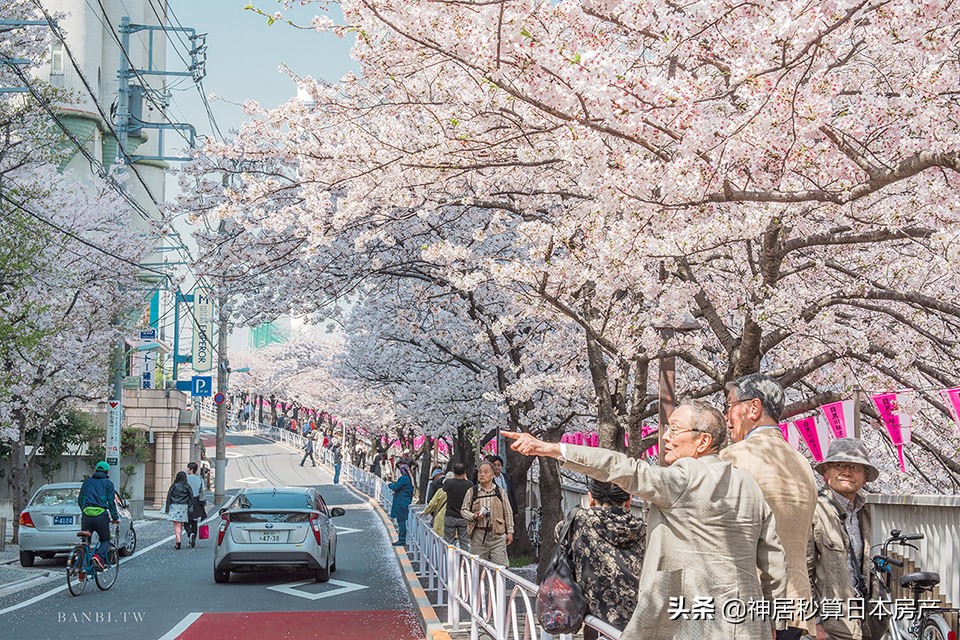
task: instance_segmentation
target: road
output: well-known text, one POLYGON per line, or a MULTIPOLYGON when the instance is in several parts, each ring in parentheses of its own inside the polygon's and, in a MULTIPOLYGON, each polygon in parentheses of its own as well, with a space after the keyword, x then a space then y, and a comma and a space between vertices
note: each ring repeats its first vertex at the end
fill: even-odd
MULTIPOLYGON (((113 589, 102 593, 90 584, 78 598, 70 595, 62 578, 0 599, 0 627, 5 638, 42 639, 52 638, 217 639, 348 638, 405 640, 424 636, 381 519, 368 503, 345 487, 332 485, 332 476, 320 467, 299 467, 300 453, 253 436, 229 435, 226 487, 229 494, 244 486, 317 486, 329 507, 342 506, 347 514, 335 520, 338 532, 337 571, 327 584, 314 583, 312 574, 300 572, 235 573, 228 584, 214 584, 213 563, 217 516, 210 518, 211 539, 199 541, 196 549, 174 550, 171 523, 151 520, 138 527, 138 552, 121 563, 119 579, 113 589)), ((37 560, 37 569, 63 570, 63 556, 49 561, 37 560)))

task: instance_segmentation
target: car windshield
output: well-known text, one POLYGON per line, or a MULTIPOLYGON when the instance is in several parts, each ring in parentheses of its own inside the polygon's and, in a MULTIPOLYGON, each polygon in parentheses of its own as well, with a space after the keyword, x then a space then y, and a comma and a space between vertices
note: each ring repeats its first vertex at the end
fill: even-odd
POLYGON ((79 487, 72 488, 50 488, 39 491, 30 505, 37 506, 52 506, 68 504, 76 506, 79 495, 79 487))
POLYGON ((245 493, 238 497, 237 507, 244 509, 313 509, 314 507, 311 496, 304 493, 245 493))

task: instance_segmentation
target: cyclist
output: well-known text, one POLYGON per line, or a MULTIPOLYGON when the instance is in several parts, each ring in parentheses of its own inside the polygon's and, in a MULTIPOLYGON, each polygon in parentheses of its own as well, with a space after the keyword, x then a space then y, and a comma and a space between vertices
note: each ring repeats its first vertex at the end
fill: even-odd
POLYGON ((97 532, 99 544, 93 558, 93 562, 98 570, 106 569, 106 561, 109 557, 110 529, 110 524, 117 525, 120 520, 115 501, 115 487, 108 477, 109 465, 106 461, 101 461, 96 464, 94 474, 83 481, 78 498, 78 504, 82 512, 81 527, 84 531, 97 532))

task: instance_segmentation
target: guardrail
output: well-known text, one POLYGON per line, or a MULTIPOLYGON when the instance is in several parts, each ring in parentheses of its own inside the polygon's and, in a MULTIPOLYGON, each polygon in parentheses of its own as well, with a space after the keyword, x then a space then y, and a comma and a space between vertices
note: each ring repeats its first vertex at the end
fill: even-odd
MULTIPOLYGON (((523 640, 552 637, 540 629, 535 614, 537 586, 501 566, 484 560, 447 542, 435 533, 421 513, 422 505, 410 508, 408 519, 407 549, 427 592, 436 593, 436 607, 446 607, 446 618, 453 631, 459 631, 462 625, 469 624, 471 640, 478 640, 481 629, 496 640, 523 640)), ((382 479, 351 464, 344 458, 341 474, 358 490, 375 499, 386 511, 390 510, 392 493, 382 479)), ((593 616, 588 616, 587 625, 598 631, 600 639, 619 640, 620 631, 593 616)), ((332 465, 332 452, 323 450, 324 462, 332 465)), ((573 635, 563 635, 560 640, 571 640, 573 635)))

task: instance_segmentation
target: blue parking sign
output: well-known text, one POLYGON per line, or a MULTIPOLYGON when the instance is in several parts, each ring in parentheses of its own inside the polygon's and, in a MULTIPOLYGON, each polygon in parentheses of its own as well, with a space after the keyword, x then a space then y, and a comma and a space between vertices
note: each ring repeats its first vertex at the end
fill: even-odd
POLYGON ((195 397, 208 397, 212 395, 212 376, 193 376, 192 379, 191 395, 195 397))

